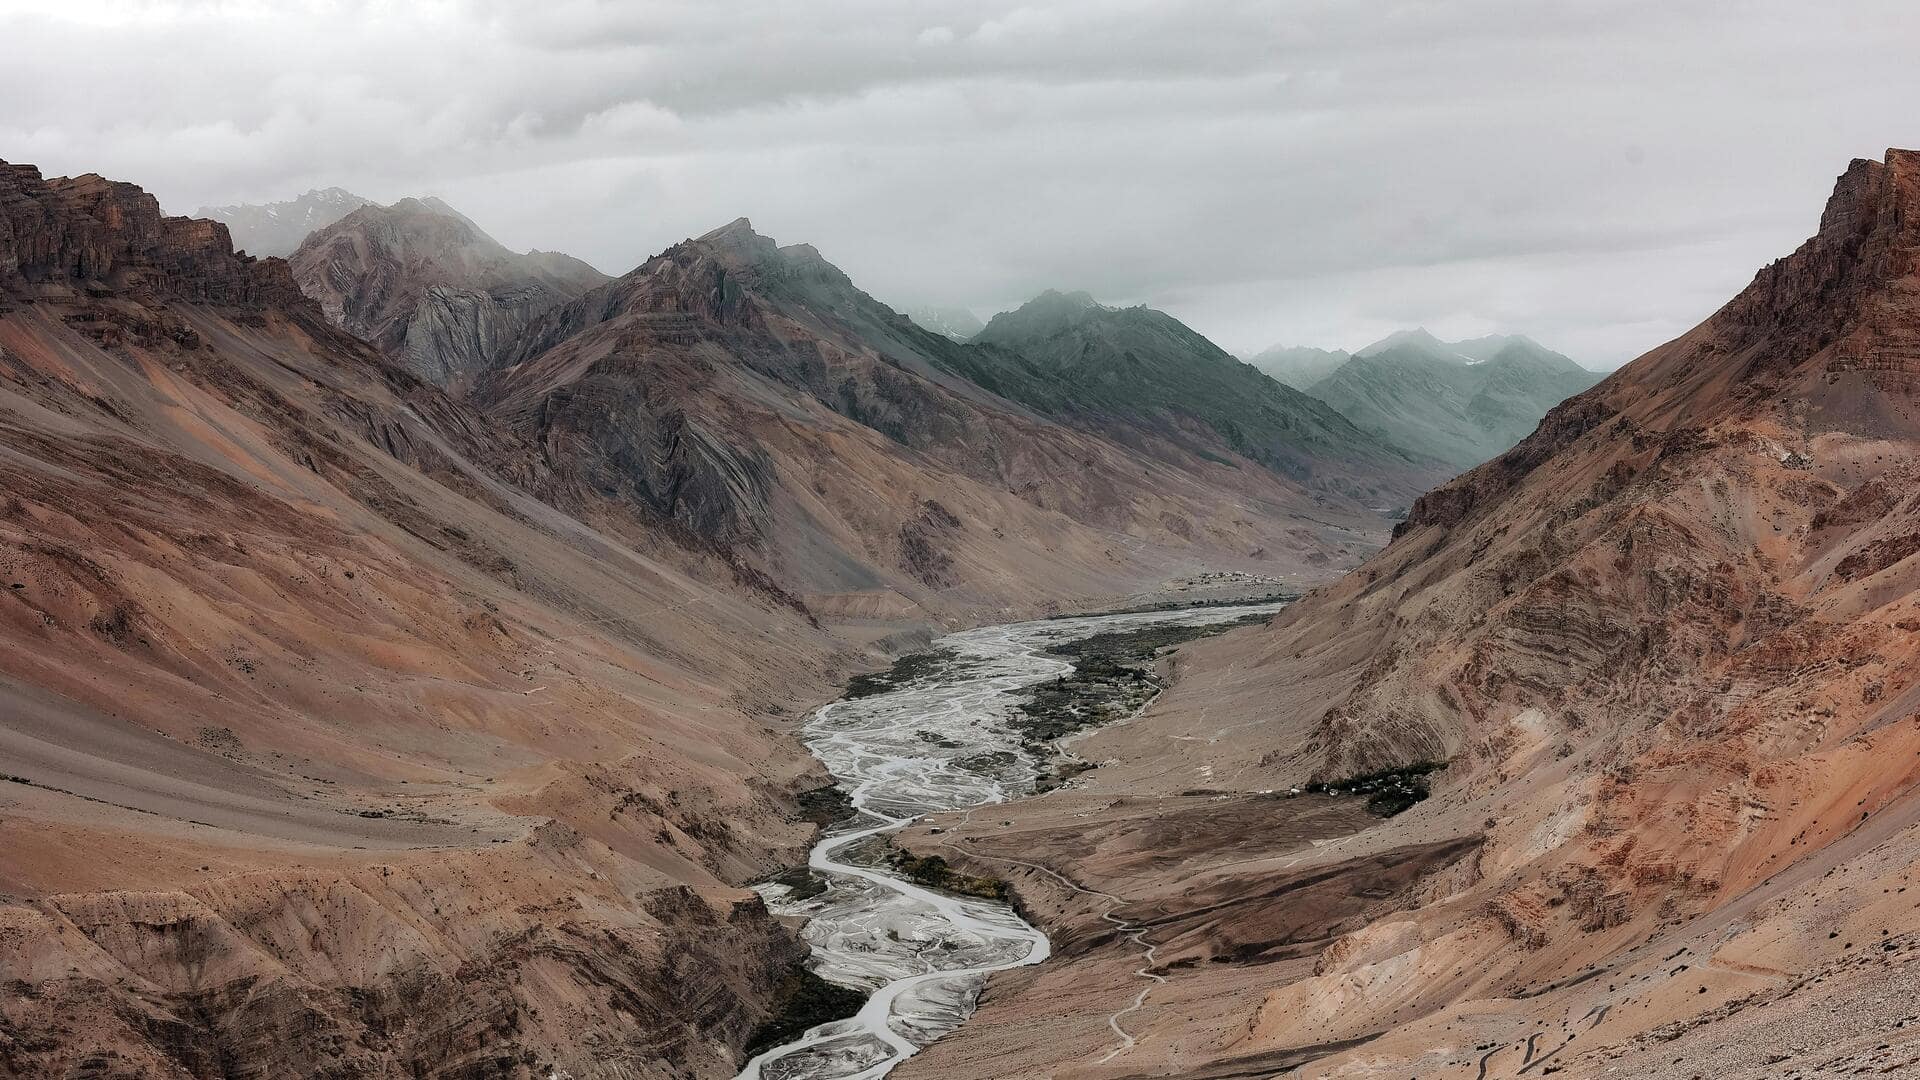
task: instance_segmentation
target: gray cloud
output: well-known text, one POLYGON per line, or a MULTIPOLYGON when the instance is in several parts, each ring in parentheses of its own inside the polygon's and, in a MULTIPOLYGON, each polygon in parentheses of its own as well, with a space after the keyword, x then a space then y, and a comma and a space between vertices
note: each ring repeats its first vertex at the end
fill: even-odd
POLYGON ((898 305, 956 302, 986 314, 1050 286, 1085 288, 1109 302, 1152 302, 1243 352, 1276 341, 1353 346, 1394 327, 1423 322, 1444 333, 1524 330, 1595 365, 1613 365, 1688 327, 1811 231, 1829 184, 1850 158, 1920 141, 1919 11, 1907 0, 1713 2, 1427 0, 1423 2, 1103 0, 1024 4, 993 0, 638 3, 92 3, 64 9, 0 0, 0 36, 11 55, 0 75, 0 156, 61 172, 97 171, 143 183, 172 208, 278 198, 334 183, 383 199, 438 192, 512 245, 566 249, 617 273, 676 240, 745 213, 782 242, 810 241, 877 295, 898 305))

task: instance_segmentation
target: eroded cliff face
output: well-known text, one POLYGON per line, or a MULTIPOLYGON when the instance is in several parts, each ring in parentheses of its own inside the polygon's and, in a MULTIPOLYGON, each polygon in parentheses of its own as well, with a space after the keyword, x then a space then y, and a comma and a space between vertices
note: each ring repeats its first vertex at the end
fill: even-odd
POLYGON ((132 184, 107 180, 94 174, 46 180, 34 166, 0 163, 0 290, 16 296, 124 295, 246 305, 285 300, 297 295, 283 263, 273 260, 262 262, 233 252, 225 225, 216 222, 163 215, 156 200, 132 184))
MULTIPOLYGON (((1515 449, 1421 498, 1389 549, 1264 627, 1190 648, 1180 682, 1147 719, 1078 748, 1111 764, 1093 774, 1073 836, 1098 835, 1102 792, 1275 789, 1441 760, 1434 797, 1393 820, 1320 847, 1236 839, 1194 874, 1254 891, 1260 874, 1339 875, 1416 845, 1475 840, 1473 854, 1403 890, 1400 910, 1333 931, 1305 969, 1164 971, 1176 986, 1134 1019, 1141 1046, 1110 1059, 1139 1073, 1305 1063, 1302 1075, 1350 1077, 1592 1075, 1817 1075, 1912 1069, 1920 1047, 1874 1004, 1920 975, 1911 882, 1920 869, 1920 656, 1920 189, 1920 154, 1892 150, 1883 161, 1856 161, 1841 178, 1815 235, 1703 324, 1557 408, 1515 449), (1178 1009, 1211 986, 1227 1004, 1201 1022, 1178 1009)), ((1176 887, 1115 844, 1068 845, 1049 863, 1089 888, 1163 904, 1176 887)), ((933 1070, 966 1056, 965 1035, 921 1066, 933 1070)), ((1019 846, 1045 851, 1014 810, 1019 846)), ((1221 935, 1235 932, 1235 908, 1217 908, 1221 935)), ((1081 895, 1058 898, 1071 926, 1081 895)))

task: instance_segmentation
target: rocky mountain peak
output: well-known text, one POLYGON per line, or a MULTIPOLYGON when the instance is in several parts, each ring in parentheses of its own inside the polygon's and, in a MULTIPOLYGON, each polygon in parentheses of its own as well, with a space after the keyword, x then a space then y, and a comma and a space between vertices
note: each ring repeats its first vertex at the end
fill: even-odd
POLYGON ((1048 289, 1026 304, 1021 310, 1067 313, 1087 312, 1101 310, 1110 310, 1096 301, 1091 294, 1085 291, 1075 291, 1065 292, 1053 289, 1048 289))
POLYGON ((430 196, 404 199, 387 206, 369 203, 307 238, 292 258, 294 277, 332 322, 379 347, 418 375, 444 387, 463 387, 511 349, 518 335, 540 315, 604 283, 607 277, 580 260, 554 253, 515 254, 443 200, 430 196))
POLYGON ((696 243, 710 250, 731 263, 748 265, 759 262, 775 255, 780 249, 775 241, 756 232, 748 218, 743 216, 694 239, 696 243))
MULTIPOLYGON (((1791 255, 1772 264, 1756 275, 1755 285, 1797 287, 1801 293, 1814 294, 1842 282, 1854 287, 1882 285, 1896 278, 1911 276, 1916 268, 1910 254, 1920 245, 1920 151, 1888 150, 1884 161, 1858 159, 1839 177, 1821 216, 1818 232, 1791 255)), ((1804 298, 1776 288, 1765 299, 1778 304, 1804 298)))
POLYGON ((1865 416, 1859 405, 1895 383, 1920 388, 1920 214, 1920 152, 1890 149, 1883 161, 1855 160, 1838 179, 1820 218, 1817 232, 1792 253, 1759 270, 1748 287, 1692 332, 1634 362, 1646 380, 1665 383, 1703 416, 1764 413, 1787 386, 1795 386, 1825 422, 1858 428, 1891 420, 1878 406, 1865 416))
POLYGON ((744 239, 763 239, 754 229, 750 219, 745 216, 741 216, 698 237, 699 241, 715 244, 734 242, 744 239))
POLYGON ((1569 357, 1546 347, 1520 334, 1502 339, 1502 343, 1483 362, 1494 365, 1530 364, 1565 371, 1584 372, 1589 371, 1569 357))
POLYGON ((978 334, 978 339, 984 341, 1005 340, 1066 332, 1092 323, 1121 310, 1100 304, 1086 291, 1065 292, 1054 289, 1048 289, 1014 310, 996 314, 978 334))

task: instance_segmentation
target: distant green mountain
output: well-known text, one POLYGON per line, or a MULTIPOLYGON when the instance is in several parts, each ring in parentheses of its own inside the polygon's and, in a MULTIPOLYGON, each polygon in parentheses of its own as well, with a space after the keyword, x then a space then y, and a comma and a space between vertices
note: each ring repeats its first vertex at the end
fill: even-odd
POLYGON ((1017 310, 996 315, 959 356, 966 366, 959 373, 991 390, 1045 414, 1096 428, 1148 429, 1170 443, 1202 455, 1237 454, 1312 488, 1365 500, 1371 505, 1399 505, 1410 492, 1422 491, 1450 471, 1440 462, 1406 451, 1387 438, 1361 430, 1325 403, 1269 378, 1171 316, 1146 307, 1114 308, 1098 304, 1088 294, 1048 291, 1017 310))
POLYGON ((1416 453, 1437 458, 1463 471, 1500 454, 1530 433, 1550 408, 1597 383, 1604 376, 1583 368, 1570 359, 1522 336, 1495 336, 1459 342, 1442 342, 1423 330, 1402 331, 1355 353, 1352 359, 1313 385, 1311 393, 1363 428, 1416 453))

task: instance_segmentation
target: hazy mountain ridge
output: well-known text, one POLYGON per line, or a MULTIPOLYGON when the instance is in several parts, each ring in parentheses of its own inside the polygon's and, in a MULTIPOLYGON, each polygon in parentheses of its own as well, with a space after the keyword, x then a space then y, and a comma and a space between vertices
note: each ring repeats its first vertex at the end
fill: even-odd
POLYGON ((1304 346, 1274 345, 1244 360, 1276 381, 1297 390, 1308 392, 1313 385, 1336 370, 1350 358, 1351 354, 1344 350, 1329 350, 1304 346))
POLYGON ((1421 331, 1395 336, 1364 350, 1313 386, 1311 392, 1359 426, 1415 452, 1441 459, 1462 470, 1499 454, 1525 437, 1553 406, 1597 383, 1603 377, 1523 337, 1496 337, 1458 343, 1442 343, 1421 331))
POLYGON ((293 199, 267 204, 237 204, 214 207, 201 207, 193 212, 193 217, 218 221, 228 225, 236 248, 258 256, 290 256, 312 232, 329 226, 361 207, 373 204, 372 200, 337 187, 309 191, 293 199))
POLYGON ((970 309, 955 307, 918 307, 904 313, 917 325, 944 335, 957 342, 965 342, 973 338, 986 326, 970 309))
POLYGON ((983 350, 919 327, 862 291, 809 244, 779 245, 741 220, 671 247, 632 272, 544 315, 475 394, 484 408, 555 451, 543 488, 565 504, 570 490, 615 491, 708 542, 732 551, 811 604, 838 605, 868 593, 907 606, 941 590, 962 598, 1007 562, 1050 565, 1074 576, 1089 572, 1017 538, 1023 532, 977 529, 966 522, 1010 514, 1027 536, 1057 536, 1064 550, 1095 542, 1086 529, 1118 530, 1151 543, 1218 551, 1297 551, 1322 561, 1346 542, 1306 515, 1361 527, 1367 516, 1358 504, 1325 512, 1308 493, 1278 477, 1218 470, 1202 458, 1066 427, 999 395, 999 388, 963 377, 983 350), (1237 499, 1261 508, 1251 519, 1209 509, 1237 499), (922 521, 928 499, 957 521, 935 528, 922 521))

